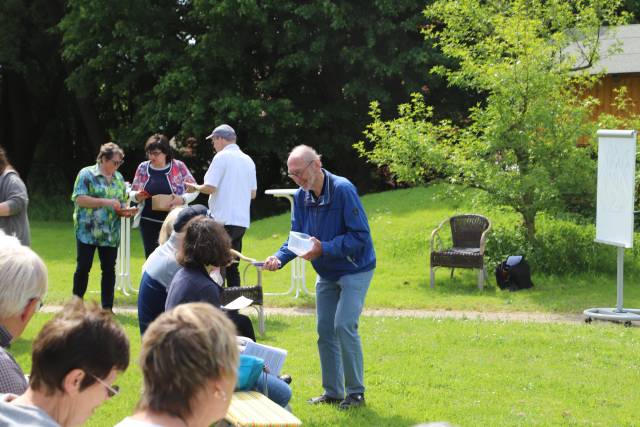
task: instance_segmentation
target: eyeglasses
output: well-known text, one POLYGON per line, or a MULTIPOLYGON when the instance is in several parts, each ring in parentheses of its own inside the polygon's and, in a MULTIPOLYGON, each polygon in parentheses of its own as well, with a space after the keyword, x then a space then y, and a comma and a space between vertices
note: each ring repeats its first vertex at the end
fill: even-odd
POLYGON ((37 307, 35 311, 37 312, 41 310, 44 304, 42 299, 38 297, 34 297, 29 300, 29 302, 36 300, 38 301, 38 303, 37 307))
POLYGON ((311 161, 309 161, 305 167, 301 170, 297 172, 290 171, 289 170, 287 174, 289 178, 296 178, 300 179, 303 175, 307 169, 313 162, 313 160, 311 161))
POLYGON ((108 398, 111 398, 119 394, 120 390, 119 386, 115 385, 111 386, 93 374, 89 374, 98 382, 106 388, 108 398))
POLYGON ((109 161, 113 163, 116 168, 120 167, 124 162, 124 160, 119 160, 109 159, 109 161))
POLYGON ((158 156, 162 154, 163 154, 163 152, 159 150, 155 150, 157 151, 148 151, 147 154, 148 157, 153 157, 158 156))

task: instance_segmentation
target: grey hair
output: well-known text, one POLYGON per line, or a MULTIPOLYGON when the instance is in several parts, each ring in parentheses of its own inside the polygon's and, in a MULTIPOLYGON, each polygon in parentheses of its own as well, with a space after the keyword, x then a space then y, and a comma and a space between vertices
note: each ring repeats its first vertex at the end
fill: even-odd
POLYGON ((317 160, 321 160, 321 155, 318 154, 315 149, 309 146, 303 144, 297 146, 293 148, 289 155, 289 158, 302 158, 306 162, 311 162, 317 160))
POLYGON ((22 246, 15 237, 7 235, 0 231, 0 318, 6 319, 20 314, 31 300, 35 298, 42 300, 46 294, 48 285, 47 269, 41 258, 27 246, 22 246))

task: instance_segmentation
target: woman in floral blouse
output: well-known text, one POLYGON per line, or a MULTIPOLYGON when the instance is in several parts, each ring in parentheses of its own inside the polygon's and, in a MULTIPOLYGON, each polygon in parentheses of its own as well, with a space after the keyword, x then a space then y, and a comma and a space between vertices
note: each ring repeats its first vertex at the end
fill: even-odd
POLYGON ((103 309, 111 310, 113 306, 115 279, 115 266, 120 238, 120 216, 126 215, 122 208, 127 199, 125 184, 123 177, 117 170, 123 162, 125 152, 117 145, 111 142, 101 145, 96 164, 81 169, 76 178, 72 198, 75 204, 74 215, 73 214, 77 246, 77 263, 73 281, 73 294, 83 298, 88 285, 88 278, 96 249, 99 255, 102 273, 101 286, 101 300, 103 309))
POLYGON ((173 158, 171 147, 166 136, 159 134, 154 134, 145 142, 145 151, 149 160, 142 162, 137 168, 130 193, 131 201, 138 202, 140 208, 132 227, 139 226, 143 243, 146 259, 158 246, 158 238, 162 224, 168 213, 167 211, 153 210, 151 200, 146 200, 157 194, 173 195, 170 208, 182 205, 187 205, 197 198, 198 193, 186 193, 185 182, 194 183, 196 182, 191 173, 184 163, 173 158))

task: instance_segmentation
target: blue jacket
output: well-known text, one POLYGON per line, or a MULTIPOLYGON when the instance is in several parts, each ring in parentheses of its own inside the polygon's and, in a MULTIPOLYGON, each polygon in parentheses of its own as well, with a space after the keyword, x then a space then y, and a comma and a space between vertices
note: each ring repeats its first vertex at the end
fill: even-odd
MULTIPOLYGON (((294 207, 291 230, 304 233, 317 238, 322 243, 322 255, 311 262, 313 267, 322 278, 334 281, 345 275, 369 271, 376 267, 376 258, 367 217, 354 185, 347 179, 333 174, 323 169, 325 176, 322 193, 316 200, 311 193, 299 188, 294 196, 294 207)), ((297 256, 289 250, 286 241, 275 255, 284 265, 297 256)))

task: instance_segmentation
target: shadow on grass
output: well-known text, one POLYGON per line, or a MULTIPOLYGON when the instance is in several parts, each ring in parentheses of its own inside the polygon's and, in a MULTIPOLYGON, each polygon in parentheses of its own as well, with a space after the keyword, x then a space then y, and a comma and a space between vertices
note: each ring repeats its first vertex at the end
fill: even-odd
MULTIPOLYGON (((344 412, 345 416, 340 418, 340 425, 345 426, 360 426, 365 425, 381 427, 384 426, 409 426, 417 424, 417 422, 408 418, 396 415, 385 416, 385 415, 369 407, 364 407, 344 412)), ((305 425, 326 425, 326 423, 314 423, 313 421, 309 423, 305 423, 305 425)))
MULTIPOLYGON (((460 269, 456 269, 453 278, 450 278, 450 269, 438 269, 436 275, 434 291, 443 295, 462 295, 495 297, 499 290, 495 285, 495 279, 490 275, 484 284, 484 288, 480 290, 477 283, 477 270, 460 269)), ((418 282, 418 288, 423 287, 430 290, 430 281, 428 277, 418 282)))

